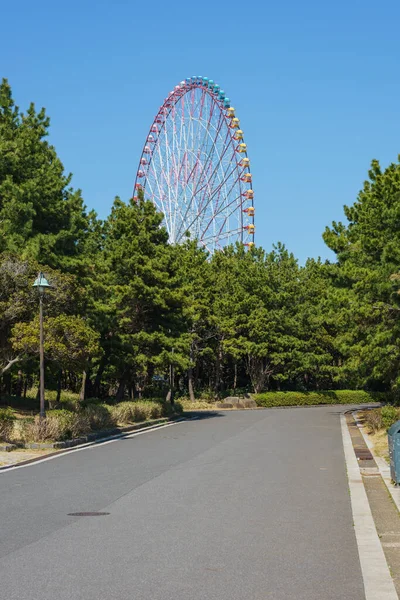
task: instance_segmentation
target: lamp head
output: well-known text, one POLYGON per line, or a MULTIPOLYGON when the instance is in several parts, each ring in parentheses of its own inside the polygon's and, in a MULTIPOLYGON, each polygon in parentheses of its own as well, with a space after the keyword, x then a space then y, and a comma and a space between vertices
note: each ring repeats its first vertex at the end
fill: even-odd
POLYGON ((38 275, 38 276, 33 285, 33 287, 37 288, 40 294, 44 293, 46 289, 51 287, 47 280, 42 272, 41 271, 38 275))

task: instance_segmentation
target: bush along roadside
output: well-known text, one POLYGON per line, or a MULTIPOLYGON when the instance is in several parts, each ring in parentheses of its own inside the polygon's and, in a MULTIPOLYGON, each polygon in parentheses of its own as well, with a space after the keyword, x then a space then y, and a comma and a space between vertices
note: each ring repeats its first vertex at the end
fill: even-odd
POLYGON ((364 422, 370 433, 376 433, 383 430, 387 431, 396 421, 400 420, 400 408, 391 405, 387 405, 380 408, 370 410, 363 412, 363 416, 364 422))
POLYGON ((182 413, 182 408, 178 402, 173 407, 165 402, 151 401, 139 401, 135 402, 123 402, 114 406, 103 404, 89 404, 85 406, 80 406, 73 410, 62 408, 47 411, 45 420, 38 416, 16 419, 14 411, 9 408, 0 410, 0 442, 10 442, 16 446, 28 448, 35 447, 39 444, 44 444, 48 447, 64 447, 72 445, 70 442, 75 440, 80 442, 89 441, 108 434, 120 432, 128 427, 138 424, 152 423, 156 420, 172 418, 182 413))
POLYGON ((294 391, 284 392, 269 392, 258 394, 252 396, 259 407, 264 407, 305 406, 335 404, 359 404, 375 402, 386 402, 390 400, 389 395, 384 393, 368 392, 360 390, 338 390, 336 391, 306 392, 298 392, 294 391))

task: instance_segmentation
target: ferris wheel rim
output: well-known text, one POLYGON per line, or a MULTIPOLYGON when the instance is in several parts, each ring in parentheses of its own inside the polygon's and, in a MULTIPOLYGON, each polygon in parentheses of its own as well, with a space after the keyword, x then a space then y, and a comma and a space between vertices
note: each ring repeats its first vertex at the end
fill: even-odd
MULTIPOLYGON (((190 92, 201 91, 202 107, 204 103, 203 98, 208 97, 212 104, 212 111, 216 110, 218 117, 218 133, 225 125, 227 143, 223 145, 223 154, 216 163, 211 177, 215 179, 217 171, 221 169, 222 159, 229 148, 237 161, 230 160, 223 174, 225 178, 220 181, 214 194, 210 196, 207 203, 203 206, 188 227, 185 221, 188 212, 196 195, 210 184, 207 180, 203 181, 199 191, 197 188, 186 208, 186 213, 178 226, 177 235, 180 239, 173 239, 178 244, 199 218, 205 216, 205 210, 211 202, 215 194, 219 193, 222 187, 226 184, 228 167, 233 168, 229 176, 235 173, 237 177, 232 184, 239 189, 239 196, 234 197, 229 204, 223 204, 221 209, 217 213, 213 212, 208 215, 209 220, 203 233, 206 234, 218 214, 236 201, 236 209, 232 210, 222 222, 216 241, 237 233, 237 237, 243 244, 246 236, 250 239, 248 246, 254 245, 254 194, 249 164, 248 155, 243 132, 239 129, 241 137, 235 137, 237 128, 232 127, 232 117, 228 116, 229 110, 234 111, 228 99, 209 87, 207 78, 203 78, 199 76, 182 81, 164 100, 150 126, 143 146, 135 179, 134 192, 139 188, 146 192, 146 185, 151 187, 149 175, 154 159, 156 147, 161 157, 161 135, 164 130, 167 137, 167 127, 170 122, 174 122, 175 117, 173 113, 179 102, 187 96, 190 92), (239 213, 237 218, 240 225, 237 231, 221 233, 227 219, 235 210, 239 213), (245 198, 251 201, 248 209, 243 209, 243 197, 250 191, 252 195, 245 198), (246 213, 250 208, 248 215, 250 222, 247 226, 244 225, 246 213), (154 149, 149 151, 148 143, 154 143, 154 149), (143 176, 142 165, 147 167, 143 176), (245 187, 244 183, 250 183, 250 188, 245 187), (238 151, 241 156, 240 161, 237 157, 238 151), (143 185, 139 179, 144 179, 143 185)), ((172 210, 168 214, 160 208, 160 204, 164 206, 160 189, 159 189, 159 202, 153 201, 157 208, 163 212, 165 224, 167 225, 167 216, 171 218, 172 210)), ((215 141, 209 152, 218 152, 215 141)), ((207 122, 207 136, 211 125, 211 117, 207 122)), ((170 238, 172 230, 171 221, 167 230, 170 238)), ((197 240, 203 245, 208 236, 203 241, 204 235, 197 240)), ((159 181, 154 177, 156 184, 160 187, 159 181)), ((203 126, 203 122, 198 118, 198 122, 203 126)), ((213 159, 208 156, 207 161, 213 159)), ((239 123, 239 119, 233 119, 239 123)), ((211 139, 216 140, 217 136, 211 139)), ((179 204, 176 199, 175 204, 179 204)))

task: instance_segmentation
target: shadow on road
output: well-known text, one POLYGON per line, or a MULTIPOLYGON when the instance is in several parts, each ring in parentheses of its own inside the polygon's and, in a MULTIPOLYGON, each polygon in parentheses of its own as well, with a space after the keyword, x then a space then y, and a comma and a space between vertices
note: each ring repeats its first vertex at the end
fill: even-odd
POLYGON ((189 419, 198 420, 202 420, 210 418, 219 417, 225 417, 225 414, 221 412, 215 411, 207 411, 201 410, 203 411, 193 411, 185 412, 184 417, 189 419))

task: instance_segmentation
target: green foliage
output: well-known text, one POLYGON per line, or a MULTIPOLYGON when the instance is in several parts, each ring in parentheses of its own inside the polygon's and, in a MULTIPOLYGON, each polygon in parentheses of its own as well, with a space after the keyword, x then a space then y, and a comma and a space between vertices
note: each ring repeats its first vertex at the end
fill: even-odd
POLYGON ((391 405, 383 406, 381 410, 382 424, 385 429, 389 429, 399 418, 400 410, 391 405))
MULTIPOLYGON (((27 389, 38 384, 38 295, 32 284, 40 269, 54 286, 44 299, 45 351, 47 397, 54 405, 74 409, 81 406, 80 418, 90 420, 90 428, 108 427, 110 410, 101 403, 141 400, 112 408, 119 420, 137 421, 145 415, 174 410, 170 405, 138 405, 147 398, 167 398, 175 387, 176 396, 214 400, 248 391, 275 393, 259 397, 268 405, 371 401, 370 391, 345 392, 344 388, 382 391, 400 397, 400 162, 383 170, 375 159, 366 182, 354 204, 344 209, 347 223, 334 222, 324 233, 325 241, 338 258, 332 263, 309 259, 304 266, 279 242, 269 252, 255 246, 248 251, 243 245, 229 246, 209 256, 193 239, 172 247, 162 223, 163 217, 140 189, 137 198, 124 202, 116 197, 108 218, 103 223, 85 209, 80 192, 73 189, 54 148, 47 141, 50 123, 44 109, 37 111, 32 104, 24 114, 15 104, 7 80, 0 85, 0 393, 3 398, 30 397, 27 389), (95 403, 83 403, 86 396, 97 399, 95 403)), ((64 434, 68 417, 59 415, 46 423, 33 423, 36 438, 64 434)))
POLYGON ((268 392, 254 395, 254 399, 258 406, 269 407, 300 406, 306 406, 330 404, 358 404, 384 401, 385 395, 383 394, 375 393, 358 390, 338 390, 334 391, 308 392, 268 392))
POLYGON ((324 238, 329 247, 337 254, 338 262, 331 268, 335 290, 332 295, 339 310, 339 324, 335 344, 343 358, 343 378, 349 380, 360 386, 385 387, 395 391, 400 390, 399 364, 400 360, 400 322, 399 318, 400 304, 399 288, 400 238, 399 218, 400 212, 400 163, 392 164, 383 171, 375 159, 369 172, 369 177, 353 206, 344 209, 349 224, 336 223, 325 231, 324 238))
MULTIPOLYGON (((59 365, 72 370, 76 369, 81 371, 87 368, 90 359, 100 355, 99 334, 90 327, 82 317, 63 314, 57 316, 45 318, 44 327, 44 346, 46 357, 59 365)), ((18 322, 12 330, 11 341, 14 350, 25 355, 37 356, 39 352, 39 320, 37 319, 28 323, 18 322)))
POLYGON ((70 188, 71 175, 65 175, 63 166, 54 149, 47 140, 50 121, 43 108, 38 113, 32 103, 25 114, 15 105, 10 86, 4 78, 0 86, 0 250, 19 254, 24 258, 33 258, 50 266, 69 271, 79 270, 82 259, 95 216, 86 214, 80 192, 75 192, 70 188))

